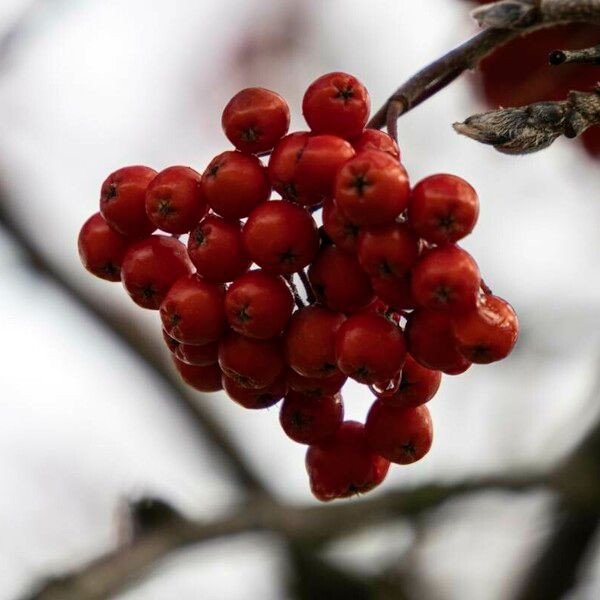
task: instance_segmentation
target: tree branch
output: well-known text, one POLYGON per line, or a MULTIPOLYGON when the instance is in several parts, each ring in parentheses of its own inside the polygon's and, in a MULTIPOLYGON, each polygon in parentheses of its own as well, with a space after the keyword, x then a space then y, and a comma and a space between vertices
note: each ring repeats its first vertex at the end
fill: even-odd
POLYGON ((556 66, 564 64, 600 64, 600 45, 592 47, 578 50, 555 50, 550 53, 549 58, 549 62, 552 66, 556 66))

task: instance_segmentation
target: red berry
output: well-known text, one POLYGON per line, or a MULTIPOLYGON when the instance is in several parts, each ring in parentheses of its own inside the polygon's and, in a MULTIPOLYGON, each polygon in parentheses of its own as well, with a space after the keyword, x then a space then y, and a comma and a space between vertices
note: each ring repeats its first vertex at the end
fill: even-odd
POLYGON ((385 152, 399 161, 400 159, 400 150, 397 144, 389 135, 382 131, 375 129, 365 129, 360 135, 351 140, 352 145, 357 153, 366 150, 376 150, 385 152))
POLYGON ((262 388, 247 388, 242 386, 233 379, 223 374, 222 384, 225 391, 230 398, 245 408, 250 409, 261 409, 271 407, 281 400, 287 392, 287 384, 284 377, 277 378, 274 382, 267 386, 262 388))
POLYGON ((291 390, 307 395, 316 396, 326 396, 333 395, 340 391, 348 377, 342 373, 337 369, 330 375, 326 377, 307 377, 299 374, 295 370, 290 368, 287 373, 287 381, 291 390))
POLYGON ((284 369, 283 353, 280 339, 262 340, 257 340, 244 337, 235 332, 231 332, 219 342, 219 363, 222 370, 227 376, 235 380, 238 385, 249 388, 264 388, 273 383, 282 373, 284 369))
POLYGON ((330 198, 324 201, 322 213, 323 227, 329 237, 338 247, 347 252, 353 253, 357 252, 359 235, 361 230, 359 226, 351 222, 337 206, 334 199, 330 198))
POLYGON ((479 200, 476 192, 466 181, 457 176, 445 174, 437 174, 424 179, 417 184, 412 191, 409 203, 408 214, 409 224, 413 230, 423 238, 432 243, 439 244, 450 242, 455 242, 469 234, 476 224, 479 212, 479 200))
POLYGON ((411 276, 410 273, 402 277, 373 277, 370 281, 376 296, 390 307, 399 310, 416 308, 417 304, 412 293, 411 276))
POLYGON ((475 310, 464 314, 458 315, 452 319, 452 329, 457 347, 461 354, 473 363, 486 364, 503 359, 511 352, 518 338, 519 328, 517 316, 510 304, 496 296, 488 295, 483 297, 475 310))
POLYGON ((351 316, 341 325, 336 334, 335 345, 338 368, 348 376, 362 383, 371 384, 386 382, 392 379, 402 368, 406 355, 406 349, 403 334, 400 328, 381 315, 370 312, 363 312, 351 316))
POLYGON ((336 176, 334 195, 337 205, 349 220, 361 226, 374 227, 391 223, 404 211, 408 204, 410 189, 407 173, 399 162, 387 154, 379 151, 369 150, 360 153, 345 163, 336 176))
POLYGON ((384 480, 389 468, 389 461, 375 453, 368 444, 363 424, 352 421, 344 421, 334 435, 317 445, 309 446, 306 456, 306 468, 309 476, 311 491, 318 500, 327 501, 337 498, 344 498, 370 491, 384 480))
POLYGON ((306 132, 294 132, 282 138, 275 147, 270 157, 268 165, 268 175, 274 189, 285 199, 293 201, 297 201, 298 195, 296 180, 296 170, 297 164, 310 137, 310 134, 306 132))
POLYGON ((101 186, 100 205, 100 212, 110 227, 124 235, 138 238, 146 236, 152 233, 157 228, 148 218, 145 207, 145 196, 147 188, 157 174, 156 170, 143 166, 130 166, 119 169, 108 176, 101 186))
POLYGON ((302 376, 314 378, 325 378, 337 372, 335 352, 335 335, 345 318, 343 314, 334 312, 319 306, 309 306, 294 313, 284 336, 286 358, 289 366, 302 376))
POLYGON ((215 392, 222 389, 221 379, 222 375, 221 371, 218 365, 214 364, 207 366, 198 366, 187 364, 173 357, 173 361, 183 380, 189 385, 199 391, 204 392, 215 392))
POLYGON ((318 252, 319 242, 317 226, 313 218, 304 208, 286 201, 272 201, 258 206, 251 214, 242 230, 244 244, 248 253, 254 262, 261 267, 274 273, 287 274, 296 272, 302 269, 312 261, 318 252))
POLYGON ((135 303, 144 308, 157 310, 160 306, 173 284, 180 278, 191 273, 193 269, 184 245, 174 238, 160 235, 153 235, 131 246, 123 259, 121 275, 123 284, 126 290, 135 303))
POLYGON ((425 367, 452 375, 460 374, 468 369, 471 363, 458 351, 451 327, 451 317, 444 314, 424 309, 417 309, 408 316, 405 333, 408 350, 414 359, 425 367))
POLYGON ((356 257, 334 246, 330 245, 323 247, 309 269, 308 274, 311 286, 320 302, 332 310, 350 313, 368 305, 373 299, 373 293, 368 276, 361 268, 356 257))
POLYGON ((184 344, 172 337, 163 329, 163 337, 166 344, 173 355, 182 362, 192 365, 199 366, 207 366, 218 363, 218 345, 216 342, 200 345, 184 344))
POLYGON ((395 394, 381 398, 385 403, 406 408, 419 406, 427 402, 432 399, 438 390, 441 383, 441 372, 437 370, 432 370, 422 366, 409 354, 407 354, 398 390, 395 394))
POLYGON ((124 256, 130 244, 131 240, 110 228, 100 213, 96 213, 85 222, 80 231, 78 238, 78 249, 80 258, 83 265, 91 274, 108 281, 121 281, 121 267, 124 256))
POLYGON ((264 167, 258 158, 235 151, 226 151, 214 158, 207 167, 202 176, 202 187, 209 206, 218 214, 227 219, 240 219, 248 216, 255 207, 269 199, 271 191, 271 187, 264 167))
POLYGON ((374 229, 365 230, 361 233, 358 244, 358 259, 362 268, 372 277, 401 277, 407 274, 416 262, 419 254, 419 239, 405 224, 393 223, 374 229))
POLYGON ((222 126, 226 136, 239 151, 250 153, 256 153, 271 150, 275 144, 288 130, 290 119, 289 107, 286 102, 279 94, 263 88, 249 88, 239 91, 227 104, 222 115, 222 126))
POLYGON ((226 329, 226 321, 224 303, 224 289, 222 285, 213 284, 203 280, 194 274, 183 277, 176 282, 171 288, 160 308, 160 314, 165 331, 172 337, 183 343, 190 344, 204 344, 216 341, 222 336, 226 329))
POLYGON ((234 220, 227 220, 213 214, 208 214, 190 233, 188 244, 188 253, 199 274, 204 278, 210 281, 220 283, 232 281, 237 277, 246 272, 251 263, 243 244, 240 221, 234 220))
POLYGON ((312 131, 319 134, 326 133, 348 138, 358 135, 364 127, 368 120, 370 108, 370 101, 367 89, 354 77, 345 73, 335 72, 321 76, 310 85, 304 95, 302 106, 304 116, 312 131))
POLYGON ((412 272, 412 291, 415 299, 420 305, 430 309, 451 314, 456 314, 474 309, 477 303, 481 279, 478 266, 470 254, 457 246, 450 244, 428 250, 418 261, 412 272))
POLYGON ((232 328, 239 333, 248 337, 262 339, 267 339, 280 335, 291 317, 294 307, 294 301, 291 291, 283 278, 260 270, 256 270, 247 273, 236 279, 228 288, 225 299, 225 308, 228 321, 232 328))
POLYGON ((433 438, 432 422, 428 408, 424 406, 419 406, 415 408, 407 408, 392 406, 381 400, 376 400, 372 406, 367 417, 365 428, 366 437, 373 450, 393 463, 402 464, 409 464, 417 461, 427 454, 431 447, 433 438))
POLYGON ((201 176, 191 168, 182 166, 172 166, 160 172, 152 181, 146 190, 145 203, 147 215, 156 226, 163 231, 178 234, 188 233, 206 213, 208 208, 201 189, 201 176))
POLYGON ((288 437, 301 444, 313 444, 321 442, 335 433, 342 423, 344 414, 344 408, 341 395, 320 396, 306 395, 295 392, 289 392, 286 396, 280 410, 280 425, 288 437))

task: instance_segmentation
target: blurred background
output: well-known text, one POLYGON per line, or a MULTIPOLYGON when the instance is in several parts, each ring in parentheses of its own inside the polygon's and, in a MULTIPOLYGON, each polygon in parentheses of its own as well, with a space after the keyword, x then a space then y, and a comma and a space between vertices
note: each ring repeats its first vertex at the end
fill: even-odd
MULTIPOLYGON (((300 106, 305 87, 319 75, 336 69, 353 73, 368 86, 375 109, 411 74, 473 33, 468 2, 457 0, 222 0, 218 2, 186 0, 2 0, 0 8, 0 390, 0 599, 19 599, 39 578, 73 568, 116 545, 121 511, 129 499, 147 495, 163 498, 191 517, 211 519, 223 514, 242 497, 213 444, 200 433, 166 381, 89 309, 94 307, 168 370, 168 351, 162 347, 157 314, 134 306, 120 286, 95 279, 81 268, 75 238, 84 219, 97 210, 100 182, 122 165, 145 164, 159 170, 177 163, 202 171, 212 156, 229 147, 220 127, 221 110, 241 87, 262 86, 283 94, 292 108, 292 129, 304 129, 300 106)), ((520 317, 522 333, 517 349, 506 361, 445 378, 431 408, 435 429, 434 448, 422 462, 394 469, 374 495, 435 481, 444 483, 494 473, 546 472, 570 452, 599 417, 598 370, 600 359, 600 173, 598 160, 577 141, 561 140, 543 153, 515 159, 454 134, 450 124, 489 107, 477 77, 468 74, 399 121, 399 139, 403 160, 414 182, 434 172, 452 172, 470 181, 481 197, 480 223, 464 245, 475 257, 494 292, 512 302, 520 317)), ((416 521, 397 520, 325 546, 321 557, 332 569, 366 581, 383 573, 410 573, 410 599, 498 600, 511 597, 553 529, 554 496, 546 492, 515 493, 491 491, 454 499, 416 521)), ((171 556, 136 586, 118 596, 124 600, 161 599, 275 600, 298 597, 293 590, 294 568, 281 541, 273 535, 249 534, 203 544, 171 556)), ((217 417, 257 473, 283 501, 296 505, 314 505, 304 468, 304 446, 292 444, 278 427, 278 410, 246 411, 219 393, 194 399, 217 417)), ((568 598, 583 600, 600 598, 600 545, 592 539, 568 598)), ((369 404, 366 390, 348 386, 345 394, 347 417, 363 420, 369 404)))

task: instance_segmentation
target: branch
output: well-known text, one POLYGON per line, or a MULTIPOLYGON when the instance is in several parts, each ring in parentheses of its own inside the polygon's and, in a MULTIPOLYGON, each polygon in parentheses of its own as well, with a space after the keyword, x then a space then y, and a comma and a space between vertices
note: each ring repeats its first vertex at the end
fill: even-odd
POLYGON ((552 66, 556 66, 564 64, 600 64, 600 45, 579 50, 555 50, 550 53, 548 61, 552 66))

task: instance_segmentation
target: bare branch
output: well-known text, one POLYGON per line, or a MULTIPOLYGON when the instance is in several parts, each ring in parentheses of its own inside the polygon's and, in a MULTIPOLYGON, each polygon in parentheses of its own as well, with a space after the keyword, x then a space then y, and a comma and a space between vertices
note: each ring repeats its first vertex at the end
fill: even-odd
POLYGON ((600 45, 579 50, 555 50, 551 52, 548 59, 550 64, 554 66, 565 64, 600 64, 600 45))
POLYGON ((504 29, 521 29, 533 25, 537 18, 537 11, 533 2, 525 0, 505 0, 495 3, 482 6, 475 9, 471 12, 472 17, 483 27, 499 28, 504 29))

